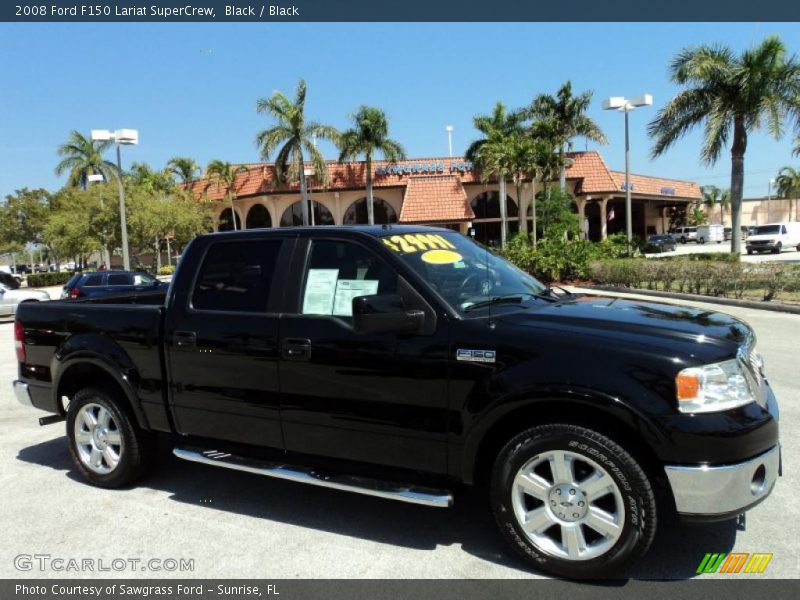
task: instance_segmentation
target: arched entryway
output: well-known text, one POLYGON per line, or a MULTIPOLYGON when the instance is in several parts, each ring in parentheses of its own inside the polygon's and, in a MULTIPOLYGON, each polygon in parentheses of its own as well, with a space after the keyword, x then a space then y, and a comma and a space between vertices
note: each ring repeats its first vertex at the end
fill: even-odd
MULTIPOLYGON (((288 207, 284 212, 281 218, 280 227, 303 226, 302 213, 302 208, 301 201, 297 201, 288 207)), ((316 201, 312 201, 314 220, 314 225, 335 225, 333 216, 330 210, 324 205, 316 201)))
MULTIPOLYGON (((499 200, 500 196, 498 191, 488 191, 480 194, 471 200, 471 206, 476 218, 472 221, 475 231, 475 238, 482 243, 492 246, 500 246, 501 236, 500 204, 499 200)), ((513 198, 506 195, 506 211, 508 223, 508 233, 509 237, 515 234, 519 229, 518 216, 518 207, 513 198)))
MULTIPOLYGON (((232 210, 229 208, 225 208, 219 215, 217 231, 229 231, 234 229, 232 217, 232 210)), ((241 219, 238 213, 234 213, 236 220, 236 229, 241 229, 241 219)))
POLYGON ((247 214, 246 221, 246 228, 250 229, 267 228, 272 227, 271 217, 268 210, 264 205, 256 204, 251 207, 247 214))
MULTIPOLYGON (((347 225, 364 224, 368 223, 367 210, 367 199, 364 197, 357 200, 349 206, 344 215, 343 224, 347 225)), ((397 223, 397 215, 395 209, 386 201, 378 197, 373 197, 374 224, 384 224, 397 223)))

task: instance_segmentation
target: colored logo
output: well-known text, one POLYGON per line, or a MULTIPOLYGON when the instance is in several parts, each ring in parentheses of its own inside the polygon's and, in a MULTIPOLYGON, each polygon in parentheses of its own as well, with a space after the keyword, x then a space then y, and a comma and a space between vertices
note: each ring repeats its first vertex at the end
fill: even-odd
POLYGON ((759 574, 764 572, 772 559, 773 553, 706 553, 698 567, 696 573, 701 574, 721 573, 722 574, 759 574))

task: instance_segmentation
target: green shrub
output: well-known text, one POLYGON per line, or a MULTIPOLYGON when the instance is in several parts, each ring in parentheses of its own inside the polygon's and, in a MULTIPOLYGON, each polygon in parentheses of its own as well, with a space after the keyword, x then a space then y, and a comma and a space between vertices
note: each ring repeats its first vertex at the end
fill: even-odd
POLYGON ((171 275, 174 273, 175 267, 171 265, 163 265, 165 266, 161 266, 158 270, 158 275, 171 275))
POLYGON ((725 262, 740 262, 740 255, 727 252, 706 252, 702 253, 698 253, 685 255, 673 256, 654 257, 650 260, 669 261, 702 261, 725 262))
POLYGON ((73 272, 48 272, 46 273, 32 273, 27 275, 27 283, 28 287, 45 287, 65 284, 72 276, 73 272))

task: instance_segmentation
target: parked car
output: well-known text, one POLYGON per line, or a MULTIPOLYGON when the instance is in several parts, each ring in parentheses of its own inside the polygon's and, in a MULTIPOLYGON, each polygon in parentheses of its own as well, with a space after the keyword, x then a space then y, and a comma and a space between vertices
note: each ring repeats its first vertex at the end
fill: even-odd
POLYGON ((720 243, 724 242, 724 226, 720 224, 708 224, 696 226, 696 241, 698 244, 713 243, 713 242, 720 243))
POLYGON ((96 272, 76 272, 62 288, 61 298, 73 298, 107 296, 122 294, 129 292, 141 292, 151 290, 163 285, 157 278, 145 272, 139 271, 100 271, 96 272))
POLYGON ((16 314, 19 304, 31 302, 40 302, 50 300, 50 296, 46 291, 34 289, 13 289, 1 283, 0 284, 0 316, 8 316, 16 314))
POLYGON ((21 277, 8 273, 4 271, 0 271, 0 283, 10 289, 15 290, 21 287, 21 277))
POLYGON ((668 234, 655 234, 649 236, 645 248, 645 252, 655 252, 660 253, 677 250, 677 243, 673 236, 668 234))
POLYGON ((784 222, 767 224, 754 227, 747 241, 746 248, 748 254, 752 254, 755 252, 769 251, 776 254, 780 253, 784 248, 794 248, 800 251, 800 222, 784 222))
POLYGON ((697 227, 693 226, 687 226, 685 227, 680 227, 676 228, 670 232, 673 237, 682 244, 685 244, 691 241, 697 241, 697 227))
MULTIPOLYGON (((248 230, 199 236, 185 250, 168 293, 136 294, 20 305, 14 330, 20 378, 12 385, 20 402, 55 414, 45 422, 66 421, 67 443, 78 473, 91 484, 112 489, 129 485, 144 476, 160 455, 154 451, 158 432, 173 442, 176 457, 208 465, 434 507, 450 507, 457 486, 486 483, 500 534, 519 555, 536 567, 565 577, 607 577, 643 555, 672 510, 691 520, 732 519, 768 497, 779 475, 778 406, 756 350, 754 331, 742 321, 708 309, 606 297, 559 294, 465 236, 451 230, 407 225, 248 230)), ((248 478, 236 483, 237 494, 247 494, 248 478)))

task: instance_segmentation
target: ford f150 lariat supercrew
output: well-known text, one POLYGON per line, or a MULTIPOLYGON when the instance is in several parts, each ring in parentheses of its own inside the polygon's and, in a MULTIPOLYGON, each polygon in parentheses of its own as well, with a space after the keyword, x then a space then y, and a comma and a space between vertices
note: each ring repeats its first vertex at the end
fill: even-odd
POLYGON ((187 248, 169 288, 108 297, 21 304, 14 325, 20 377, 13 385, 19 401, 52 413, 44 423, 65 420, 69 448, 77 469, 92 485, 122 487, 144 476, 155 460, 156 437, 167 437, 179 459, 435 507, 449 507, 457 485, 485 485, 501 534, 522 557, 546 571, 569 577, 609 576, 645 553, 659 524, 672 513, 693 520, 732 519, 768 497, 780 472, 778 410, 749 326, 729 315, 687 307, 556 292, 468 238, 447 229, 403 226, 262 229, 199 236, 187 248))

